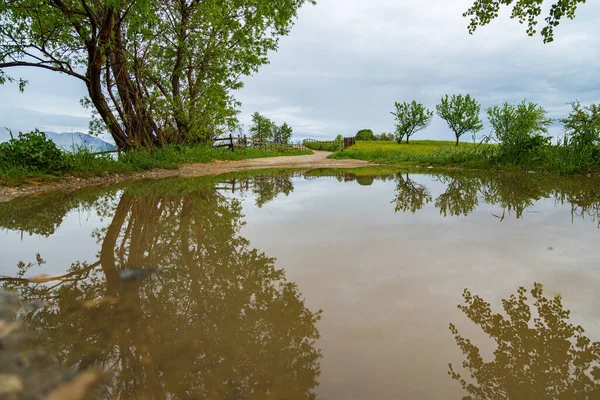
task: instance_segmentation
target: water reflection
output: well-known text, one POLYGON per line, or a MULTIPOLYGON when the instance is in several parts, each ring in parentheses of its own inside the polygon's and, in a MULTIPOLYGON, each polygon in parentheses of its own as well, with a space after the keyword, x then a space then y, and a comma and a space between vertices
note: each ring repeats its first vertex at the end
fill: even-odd
MULTIPOLYGON (((305 305, 295 284, 286 280, 284 271, 274 267, 274 259, 249 246, 249 242, 238 234, 243 222, 240 201, 224 197, 213 185, 196 185, 191 181, 180 181, 164 190, 163 183, 134 185, 96 205, 100 214, 110 216, 110 224, 96 232, 100 245, 99 257, 94 263, 75 262, 65 276, 40 284, 22 278, 28 273, 28 265, 22 264, 17 279, 5 279, 5 288, 20 290, 25 301, 41 299, 44 305, 35 311, 24 311, 28 329, 39 332, 33 344, 50 350, 60 364, 83 369, 90 365, 99 365, 113 373, 103 395, 113 398, 313 399, 319 373, 320 351, 314 346, 319 334, 315 326, 321 314, 311 312, 305 305), (158 272, 142 280, 124 281, 120 272, 154 267, 158 272)), ((264 202, 291 188, 287 179, 279 179, 269 182, 263 177, 246 183, 262 193, 264 202)))
POLYGON ((569 311, 564 309, 560 297, 548 298, 543 295, 542 285, 536 283, 531 291, 531 305, 525 288, 519 288, 516 294, 502 301, 505 315, 493 312, 490 303, 465 289, 463 296, 465 304, 458 307, 468 318, 482 329, 496 344, 493 361, 485 362, 480 350, 471 340, 460 335, 455 325, 450 324, 450 329, 466 358, 462 363, 463 374, 450 363, 449 374, 469 394, 462 399, 585 399, 600 398, 600 342, 593 342, 584 335, 584 329, 569 322, 569 311))
MULTIPOLYGON (((600 191, 595 180, 523 174, 488 174, 460 171, 445 174, 363 170, 314 171, 237 175, 227 177, 140 182, 0 204, 0 227, 54 238, 25 238, 11 255, 8 243, 18 243, 18 235, 8 235, 0 250, 8 249, 12 264, 20 257, 34 257, 24 246, 36 243, 30 250, 43 249, 51 267, 57 264, 57 253, 68 252, 79 243, 59 228, 62 224, 76 233, 96 226, 97 247, 88 246, 66 262, 82 258, 59 277, 35 277, 35 265, 22 264, 4 285, 20 290, 27 299, 44 299, 44 306, 36 311, 24 310, 30 329, 40 333, 33 344, 49 348, 59 363, 79 369, 99 364, 113 372, 104 397, 143 398, 313 398, 319 379, 319 398, 460 398, 459 386, 446 377, 447 365, 457 351, 445 328, 448 321, 457 321, 454 296, 466 286, 497 293, 538 278, 565 295, 565 303, 582 315, 586 325, 598 315, 588 310, 597 302, 595 224, 570 224, 569 217, 598 221, 600 191), (68 211, 82 209, 102 216, 79 225, 68 211), (273 259, 253 248, 243 236, 279 259, 276 269, 273 259), (325 355, 322 361, 317 345, 317 322, 323 336, 318 343, 325 355), (318 322, 319 314, 310 311, 326 308, 328 317, 318 322), (295 191, 289 200, 266 204, 295 191), (531 219, 530 211, 541 211, 543 218, 531 219), (305 304, 295 283, 299 285, 310 309, 305 304), (301 179, 322 179, 314 184, 301 179), (399 254, 397 242, 405 244, 399 254)), ((484 385, 483 394, 471 394, 472 398, 503 397, 484 385)))
POLYGON ((436 198, 435 205, 440 211, 441 215, 445 216, 449 215, 454 216, 458 216, 462 215, 466 216, 475 210, 478 204, 478 194, 482 187, 481 180, 476 176, 463 175, 440 176, 438 180, 445 184, 446 188, 445 192, 441 194, 436 198))
POLYGON ((400 211, 405 212, 410 210, 413 214, 420 209, 426 204, 432 202, 432 197, 428 188, 411 180, 408 173, 404 175, 399 173, 396 179, 396 196, 393 202, 395 205, 395 211, 398 212, 400 211))
MULTIPOLYGON (((435 206, 442 216, 467 216, 479 206, 481 200, 485 203, 499 206, 500 210, 492 215, 502 221, 509 215, 514 215, 517 219, 523 217, 524 212, 542 198, 553 198, 558 205, 570 204, 573 217, 589 218, 600 226, 600 184, 596 179, 576 178, 561 178, 537 174, 509 173, 497 174, 458 171, 439 174, 430 174, 436 181, 443 184, 445 190, 435 198, 435 206)), ((396 212, 405 212, 409 210, 413 213, 421 209, 431 201, 431 190, 424 185, 417 183, 412 179, 420 174, 396 174, 396 195, 394 201, 396 212)))

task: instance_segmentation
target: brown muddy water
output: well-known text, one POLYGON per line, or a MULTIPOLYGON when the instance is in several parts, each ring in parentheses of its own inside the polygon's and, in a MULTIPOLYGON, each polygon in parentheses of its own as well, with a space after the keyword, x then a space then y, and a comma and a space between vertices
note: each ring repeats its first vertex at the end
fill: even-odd
POLYGON ((56 366, 76 372, 95 366, 106 373, 101 388, 92 394, 100 398, 153 399, 460 399, 467 396, 476 399, 600 399, 600 215, 600 184, 597 180, 525 174, 379 172, 372 170, 248 173, 226 176, 148 181, 20 200, 0 205, 0 273, 4 289, 18 292, 24 305, 17 317, 29 334, 24 346, 46 349, 56 366))

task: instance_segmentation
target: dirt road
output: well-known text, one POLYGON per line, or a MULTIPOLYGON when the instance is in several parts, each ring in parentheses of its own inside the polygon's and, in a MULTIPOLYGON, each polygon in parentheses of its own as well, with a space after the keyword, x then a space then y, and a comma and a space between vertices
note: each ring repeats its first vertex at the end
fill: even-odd
POLYGON ((89 186, 118 183, 128 180, 149 178, 156 179, 171 177, 191 177, 220 174, 237 171, 268 168, 352 168, 375 165, 366 161, 345 159, 341 160, 330 159, 326 157, 332 153, 323 151, 314 151, 314 154, 298 156, 287 156, 229 161, 216 161, 209 163, 200 163, 186 164, 179 168, 171 170, 159 169, 138 173, 109 175, 87 178, 65 177, 55 182, 32 183, 19 187, 0 187, 0 202, 6 202, 17 198, 48 193, 58 191, 72 191, 89 186))

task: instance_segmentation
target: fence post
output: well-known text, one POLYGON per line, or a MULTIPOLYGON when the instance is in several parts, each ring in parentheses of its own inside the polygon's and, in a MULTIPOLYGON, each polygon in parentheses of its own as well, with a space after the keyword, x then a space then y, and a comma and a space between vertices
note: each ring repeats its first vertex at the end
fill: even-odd
POLYGON ((234 151, 234 143, 232 134, 230 132, 230 148, 233 153, 234 151))

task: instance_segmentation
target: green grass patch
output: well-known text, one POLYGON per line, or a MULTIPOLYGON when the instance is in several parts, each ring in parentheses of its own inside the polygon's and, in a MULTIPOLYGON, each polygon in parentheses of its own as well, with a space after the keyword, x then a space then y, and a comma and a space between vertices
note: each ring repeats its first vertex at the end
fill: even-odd
POLYGON ((132 150, 118 155, 112 154, 95 155, 87 151, 80 151, 74 154, 64 153, 66 167, 59 170, 51 170, 25 166, 12 163, 0 163, 0 184, 12 186, 22 184, 28 181, 51 181, 66 175, 72 175, 85 177, 112 174, 144 171, 157 168, 174 169, 186 163, 206 163, 216 160, 236 160, 282 156, 312 154, 310 150, 289 149, 281 150, 272 150, 256 148, 238 149, 234 152, 224 148, 213 148, 205 146, 169 146, 151 151, 141 150, 132 150))
POLYGON ((330 156, 331 158, 342 159, 357 159, 385 164, 416 165, 459 165, 471 158, 473 153, 478 147, 487 146, 470 143, 460 143, 458 147, 451 141, 414 140, 408 144, 404 143, 400 144, 394 141, 359 141, 354 145, 342 151, 339 151, 330 156))
POLYGON ((405 167, 410 166, 459 167, 464 168, 498 170, 530 170, 565 175, 588 173, 600 170, 600 150, 592 147, 577 147, 558 144, 545 146, 534 152, 529 152, 524 156, 517 159, 508 157, 503 153, 498 145, 462 142, 456 147, 454 142, 448 141, 415 140, 408 143, 399 144, 393 141, 359 141, 354 145, 342 151, 335 152, 329 158, 344 159, 356 159, 405 167))

